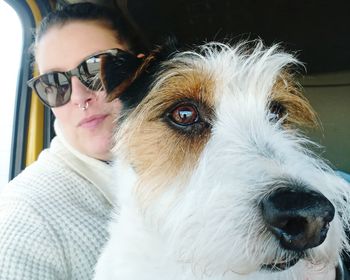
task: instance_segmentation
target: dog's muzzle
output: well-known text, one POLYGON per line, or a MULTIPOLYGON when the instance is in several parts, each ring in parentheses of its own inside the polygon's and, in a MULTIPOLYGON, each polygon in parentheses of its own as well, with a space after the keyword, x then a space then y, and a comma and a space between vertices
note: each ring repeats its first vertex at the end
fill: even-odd
POLYGON ((283 186, 269 195, 261 201, 262 215, 265 223, 267 227, 278 239, 282 248, 296 252, 302 252, 307 249, 319 246, 326 238, 329 227, 329 223, 333 220, 335 213, 334 207, 330 201, 320 193, 303 187, 283 186))
POLYGON ((319 246, 326 238, 330 223, 333 219, 335 214, 335 209, 332 203, 325 197, 319 193, 301 186, 283 185, 262 200, 260 205, 264 222, 269 231, 278 239, 281 247, 291 252, 291 259, 270 264, 263 265, 261 269, 266 269, 272 271, 281 271, 287 269, 295 264, 304 257, 305 250, 319 246))

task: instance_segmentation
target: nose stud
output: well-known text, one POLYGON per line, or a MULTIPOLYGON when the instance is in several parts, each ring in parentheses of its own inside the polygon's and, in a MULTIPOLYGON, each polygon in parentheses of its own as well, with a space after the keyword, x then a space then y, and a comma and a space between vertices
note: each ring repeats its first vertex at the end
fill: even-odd
POLYGON ((82 111, 86 111, 88 109, 89 105, 90 104, 86 101, 84 105, 80 104, 78 106, 82 111))

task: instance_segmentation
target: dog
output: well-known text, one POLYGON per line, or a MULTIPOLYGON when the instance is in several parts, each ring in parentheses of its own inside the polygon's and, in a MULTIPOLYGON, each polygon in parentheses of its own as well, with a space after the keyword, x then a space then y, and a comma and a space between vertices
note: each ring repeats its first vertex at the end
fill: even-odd
POLYGON ((95 280, 110 279, 137 280, 266 280, 343 279, 339 262, 342 252, 350 249, 346 234, 349 228, 349 210, 350 186, 309 148, 314 144, 301 132, 300 127, 317 125, 317 116, 301 92, 301 88, 296 81, 296 66, 301 65, 294 56, 284 51, 277 45, 267 47, 260 41, 235 44, 207 43, 195 50, 180 52, 171 51, 167 48, 157 50, 146 57, 130 79, 121 86, 121 90, 113 84, 112 62, 105 62, 105 73, 101 74, 110 99, 119 98, 123 104, 123 112, 118 122, 119 128, 115 135, 115 192, 116 208, 109 228, 110 238, 103 250, 95 271, 95 280))

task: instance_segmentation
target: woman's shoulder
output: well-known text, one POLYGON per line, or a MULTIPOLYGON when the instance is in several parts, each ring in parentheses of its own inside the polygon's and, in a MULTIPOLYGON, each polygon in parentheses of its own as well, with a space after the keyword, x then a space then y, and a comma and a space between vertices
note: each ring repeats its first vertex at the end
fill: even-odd
POLYGON ((99 188, 99 185, 105 185, 108 178, 104 180, 96 180, 101 178, 107 177, 95 171, 94 165, 88 165, 81 159, 76 156, 62 145, 58 139, 54 138, 50 147, 42 152, 37 160, 26 168, 3 188, 0 193, 0 206, 8 203, 27 204, 38 212, 46 213, 45 216, 55 215, 55 217, 62 217, 66 215, 76 215, 81 216, 83 212, 96 214, 98 216, 105 215, 111 207, 104 194, 99 188))
POLYGON ((70 207, 72 202, 88 201, 91 203, 101 203, 102 197, 96 190, 89 181, 67 165, 61 160, 57 158, 48 151, 44 151, 40 156, 38 160, 26 168, 17 176, 6 185, 0 193, 0 205, 5 201, 20 201, 31 204, 37 208, 43 208, 47 209, 51 206, 64 207, 70 207))
POLYGON ((102 195, 95 191, 90 182, 75 172, 48 152, 40 155, 39 159, 24 170, 5 187, 0 194, 0 266, 7 267, 7 263, 24 263, 25 268, 18 266, 18 269, 29 269, 27 264, 23 260, 23 255, 33 255, 33 259, 43 263, 42 267, 56 269, 60 262, 60 274, 65 275, 67 269, 74 271, 79 269, 68 267, 67 260, 80 260, 80 266, 85 267, 94 262, 97 254, 93 248, 100 248, 105 241, 107 234, 105 227, 109 216, 110 206, 103 200, 102 195), (93 254, 87 254, 84 250, 93 254), (40 248, 44 248, 42 253, 40 248))
POLYGON ((42 189, 42 191, 48 192, 61 189, 67 184, 71 185, 76 179, 77 175, 74 171, 64 164, 64 162, 51 155, 48 151, 44 151, 36 161, 27 167, 19 174, 12 180, 9 183, 5 188, 6 190, 12 188, 19 189, 23 188, 29 191, 37 191, 42 189))
POLYGON ((58 232, 63 233, 68 236, 73 232, 79 232, 76 230, 77 222, 82 226, 81 232, 92 224, 104 224, 108 219, 111 206, 89 181, 68 167, 53 159, 48 155, 42 154, 39 159, 24 170, 4 187, 0 193, 0 223, 5 221, 14 219, 13 213, 17 213, 14 224, 21 224, 17 220, 22 221, 26 216, 35 217, 41 217, 42 224, 49 224, 58 232))

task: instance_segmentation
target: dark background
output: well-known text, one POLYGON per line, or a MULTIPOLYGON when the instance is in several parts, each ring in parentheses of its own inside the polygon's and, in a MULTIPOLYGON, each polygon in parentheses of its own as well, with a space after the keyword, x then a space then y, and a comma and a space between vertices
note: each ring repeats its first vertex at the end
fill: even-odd
MULTIPOLYGON (((318 0, 172 0, 87 0, 112 7, 119 6, 131 17, 143 36, 152 44, 161 42, 165 35, 170 33, 176 35, 180 43, 184 45, 198 44, 214 40, 222 41, 229 38, 233 42, 245 39, 251 39, 261 38, 268 45, 275 43, 282 43, 286 50, 298 53, 298 58, 306 64, 308 74, 315 74, 350 70, 350 0, 336 0, 330 1, 318 0)), ((81 0, 50 0, 59 5, 83 1, 81 0)))
POLYGON ((243 39, 249 39, 262 38, 267 45, 280 42, 288 50, 297 51, 299 59, 306 63, 309 74, 350 70, 350 1, 294 0, 269 0, 265 1, 251 0, 175 0, 171 1, 163 0, 135 0, 123 1, 115 0, 119 6, 126 7, 137 25, 143 30, 143 34, 153 43, 159 42, 166 33, 174 33, 182 44, 198 44, 204 41, 221 40, 228 38, 233 38, 233 42, 243 39))

